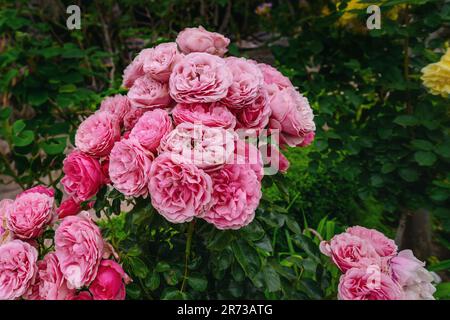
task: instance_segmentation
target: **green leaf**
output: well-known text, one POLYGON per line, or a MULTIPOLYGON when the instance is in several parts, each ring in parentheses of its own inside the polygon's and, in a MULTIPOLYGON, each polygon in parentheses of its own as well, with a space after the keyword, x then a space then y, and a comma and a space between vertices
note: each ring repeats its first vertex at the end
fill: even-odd
POLYGON ((405 127, 408 126, 414 126, 418 124, 418 120, 414 116, 408 115, 400 115, 402 116, 398 116, 394 119, 394 123, 398 124, 405 127))
POLYGON ((450 141, 447 141, 439 145, 435 148, 436 153, 437 153, 441 156, 445 158, 450 158, 450 141))
POLYGON ((18 147, 22 147, 30 145, 34 140, 34 132, 30 130, 25 130, 21 132, 20 133, 20 134, 13 136, 12 141, 13 139, 13 144, 18 147))
POLYGON ((235 256, 237 260, 248 277, 252 277, 258 273, 261 264, 259 256, 256 251, 253 247, 249 245, 245 239, 238 239, 232 243, 232 249, 235 256))
POLYGON ((413 169, 409 168, 403 168, 399 170, 399 174, 401 178, 408 182, 414 182, 418 180, 419 175, 417 171, 413 169))
POLYGON ((281 290, 281 282, 280 278, 278 274, 273 268, 271 265, 267 264, 263 269, 263 275, 264 281, 269 292, 275 292, 281 290))
POLYGON ((146 278, 149 272, 149 270, 144 261, 142 260, 138 257, 129 257, 129 261, 131 265, 133 271, 135 275, 142 279, 146 278))
POLYGON ((155 271, 158 272, 165 272, 169 270, 170 270, 170 265, 168 263, 160 261, 161 262, 158 262, 155 268, 155 271))
POLYGON ((54 155, 63 153, 66 147, 67 139, 66 137, 61 137, 59 138, 55 138, 51 139, 50 138, 48 142, 43 142, 41 145, 42 149, 49 155, 54 155))
POLYGON ((157 289, 160 285, 160 277, 159 273, 154 270, 151 275, 151 276, 146 278, 144 282, 145 286, 150 290, 152 291, 157 289))
POLYGON ((293 239, 294 244, 298 247, 306 252, 313 260, 317 261, 321 260, 319 258, 320 254, 317 245, 309 238, 303 235, 294 235, 293 239))
POLYGON ((5 120, 9 118, 12 112, 12 108, 8 107, 5 107, 0 110, 0 120, 5 120))
POLYGON ((169 289, 164 292, 161 297, 162 300, 186 300, 187 298, 186 294, 176 289, 169 289))
POLYGON ((439 299, 450 299, 450 282, 443 282, 445 283, 441 283, 436 286, 436 291, 433 296, 439 299))
POLYGON ((414 154, 414 158, 419 165, 424 166, 432 166, 435 162, 437 159, 436 155, 434 153, 426 151, 419 151, 414 154))
POLYGON ((45 90, 32 91, 29 93, 28 98, 28 102, 33 106, 37 106, 41 105, 47 101, 48 97, 48 92, 44 89, 45 90))
POLYGON ((438 263, 432 265, 427 268, 429 269, 427 270, 436 272, 439 271, 450 270, 450 258, 449 260, 445 260, 438 263))
POLYGON ((77 89, 77 87, 75 85, 71 84, 66 84, 68 85, 64 85, 59 88, 59 93, 71 93, 76 91, 77 89))
POLYGON ((202 292, 206 290, 207 288, 208 282, 205 276, 201 274, 190 274, 188 278, 188 284, 196 291, 202 292))
POLYGON ((433 149, 433 144, 430 142, 426 140, 418 139, 416 139, 411 141, 411 145, 416 149, 425 151, 429 151, 433 149))
POLYGON ((392 163, 385 163, 381 168, 381 173, 386 174, 391 172, 395 170, 396 166, 392 163))
POLYGON ((132 299, 137 299, 141 298, 141 291, 140 287, 136 284, 135 283, 131 283, 126 286, 126 290, 127 296, 131 298, 132 299))

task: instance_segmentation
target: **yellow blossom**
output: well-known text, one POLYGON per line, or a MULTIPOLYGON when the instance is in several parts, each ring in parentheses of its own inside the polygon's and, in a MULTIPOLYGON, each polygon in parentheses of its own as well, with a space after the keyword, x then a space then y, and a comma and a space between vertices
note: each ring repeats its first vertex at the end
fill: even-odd
POLYGON ((441 58, 439 62, 433 63, 428 65, 421 70, 422 74, 421 78, 424 84, 429 90, 432 94, 437 95, 441 95, 446 98, 450 93, 450 47, 446 52, 441 58))

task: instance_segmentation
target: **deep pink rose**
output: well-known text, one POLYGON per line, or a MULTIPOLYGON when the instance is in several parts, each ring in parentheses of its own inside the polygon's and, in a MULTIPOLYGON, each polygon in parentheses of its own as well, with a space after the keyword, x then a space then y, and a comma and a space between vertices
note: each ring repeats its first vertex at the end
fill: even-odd
POLYGON ((110 184, 111 182, 109 175, 109 166, 110 162, 109 160, 109 156, 108 156, 101 161, 100 165, 101 169, 104 179, 104 184, 110 184))
POLYGON ((139 78, 135 81, 133 85, 128 92, 128 97, 130 101, 132 107, 148 109, 163 108, 170 106, 171 100, 168 89, 167 83, 163 83, 155 80, 148 75, 146 75, 139 78))
POLYGON ((66 296, 66 300, 93 300, 93 298, 91 294, 87 291, 81 291, 77 293, 70 293, 70 294, 66 296))
POLYGON ((400 300, 403 296, 402 288, 387 275, 376 268, 366 267, 368 268, 353 268, 348 270, 345 274, 341 276, 338 288, 338 299, 343 300, 400 300))
POLYGON ((186 160, 177 154, 161 153, 155 160, 152 165, 150 177, 149 190, 153 207, 170 222, 177 223, 189 222, 195 217, 201 215, 207 208, 211 199, 211 195, 212 185, 210 176, 203 171, 192 164, 186 162, 186 160))
POLYGON ((83 152, 94 157, 102 157, 108 155, 111 150, 114 143, 116 141, 120 138, 120 130, 119 123, 113 114, 103 111, 98 111, 83 121, 78 128, 75 137, 75 145, 83 152))
POLYGON ((315 132, 313 131, 311 131, 304 136, 304 140, 298 145, 301 147, 306 147, 312 144, 314 140, 315 136, 315 132))
POLYGON ((267 144, 259 147, 259 149, 262 155, 265 159, 264 163, 270 164, 271 168, 275 169, 282 173, 286 173, 290 165, 289 161, 288 160, 275 145, 271 144, 267 145, 267 144))
POLYGON ((41 235, 45 228, 52 221, 54 210, 54 198, 47 195, 47 194, 36 192, 29 193, 25 193, 18 196, 14 202, 11 210, 7 210, 7 224, 10 231, 14 233, 15 237, 25 240, 35 238, 41 235))
POLYGON ((256 64, 252 61, 244 58, 229 57, 225 59, 226 63, 232 74, 233 78, 232 84, 228 90, 227 96, 221 101, 231 109, 241 109, 254 102, 257 97, 261 95, 261 91, 264 81, 262 73, 256 64))
POLYGON ((126 295, 124 280, 126 276, 125 272, 119 264, 112 260, 102 260, 98 269, 97 276, 91 284, 89 290, 92 294, 94 300, 124 300, 126 295))
POLYGON ((8 213, 7 212, 13 209, 14 200, 8 199, 4 199, 0 201, 0 245, 1 245, 12 240, 12 234, 7 225, 7 217, 8 213))
POLYGON ((244 108, 235 111, 237 122, 237 128, 242 128, 247 129, 251 128, 258 129, 262 129, 266 127, 269 121, 272 111, 270 107, 268 95, 266 89, 260 89, 259 94, 253 102, 244 106, 244 108))
POLYGON ((235 142, 234 158, 233 160, 235 164, 245 164, 249 166, 255 173, 257 177, 260 182, 264 176, 264 164, 261 152, 256 146, 251 143, 246 142, 238 138, 235 142))
POLYGON ((128 139, 124 139, 116 143, 110 154, 109 175, 112 183, 115 189, 128 196, 132 196, 136 197, 141 196, 146 196, 148 192, 147 184, 148 185, 150 169, 153 156, 150 152, 143 148, 137 139, 131 137, 128 139))
POLYGON ((194 164, 198 167, 207 171, 217 170, 224 164, 232 160, 234 149, 234 145, 236 137, 234 133, 219 127, 213 128, 201 125, 197 125, 190 123, 183 123, 178 126, 161 140, 160 149, 161 152, 168 152, 180 155, 190 162, 194 164))
POLYGON ((0 246, 0 300, 13 300, 18 298, 25 294, 32 284, 34 280, 37 270, 37 266, 36 264, 38 256, 37 250, 29 244, 20 240, 13 240, 0 246))
POLYGON ((369 229, 359 226, 355 226, 353 227, 347 228, 346 232, 352 235, 357 236, 369 242, 376 251, 381 257, 391 257, 397 254, 397 246, 394 241, 388 238, 380 232, 374 229, 369 229))
POLYGON ((130 102, 127 97, 119 94, 111 97, 106 97, 101 103, 99 110, 107 112, 114 116, 119 123, 123 124, 124 119, 125 115, 129 113, 131 108, 130 102))
POLYGON ((170 94, 174 100, 180 103, 206 103, 218 101, 226 96, 229 88, 233 82, 233 77, 231 72, 223 59, 206 53, 191 53, 183 58, 180 62, 176 64, 170 77, 169 83, 170 89, 170 94))
POLYGON ((320 245, 320 249, 323 254, 331 257, 334 262, 342 272, 346 272, 348 269, 355 268, 360 268, 368 265, 369 264, 380 264, 379 256, 370 242, 357 236, 352 235, 348 233, 343 233, 335 236, 328 242, 323 241, 320 245))
POLYGON ((89 213, 83 210, 79 215, 65 217, 55 232, 55 252, 59 262, 61 271, 67 281, 68 287, 72 289, 77 289, 89 284, 95 279, 103 252, 104 241, 98 227, 89 217, 89 213))
POLYGON ((128 131, 132 130, 135 125, 140 118, 147 110, 141 108, 131 107, 130 111, 124 116, 124 129, 128 131))
POLYGON ((181 103, 176 105, 172 112, 175 124, 178 125, 185 122, 196 124, 202 124, 209 127, 221 127, 227 129, 233 129, 236 124, 236 118, 226 107, 219 103, 199 103, 185 104, 181 103))
POLYGON ((131 88, 136 80, 141 77, 144 76, 143 64, 146 57, 147 56, 151 53, 153 49, 149 48, 150 49, 145 49, 141 51, 129 65, 125 68, 123 76, 123 81, 122 85, 127 88, 131 88))
POLYGON ((154 154, 159 146, 161 139, 169 133, 173 128, 171 119, 167 111, 160 109, 155 110, 146 112, 139 120, 136 124, 132 130, 130 134, 130 138, 136 138, 143 147, 154 154))
POLYGON ((55 194, 55 190, 52 188, 50 188, 40 185, 33 187, 24 191, 19 194, 18 194, 16 198, 20 197, 23 195, 31 193, 37 193, 44 194, 48 196, 53 198, 55 194))
POLYGON ((31 291, 26 298, 30 300, 65 300, 67 295, 74 291, 67 288, 67 283, 60 269, 58 260, 55 253, 51 252, 46 255, 43 259, 37 262, 38 270, 36 277, 35 282, 30 290, 31 291))
POLYGON ((425 268, 425 263, 416 258, 411 250, 404 250, 399 252, 397 256, 393 257, 390 262, 391 270, 393 279, 397 281, 402 287, 405 294, 405 299, 410 300, 430 300, 434 299, 433 295, 436 289, 432 284, 433 278, 432 274, 427 270, 425 268))
POLYGON ((88 200, 96 194, 104 181, 104 177, 98 160, 88 155, 83 153, 78 150, 74 150, 66 157, 63 163, 63 171, 65 175, 62 179, 61 182, 67 194, 73 197, 80 202, 88 200))
POLYGON ((214 55, 223 56, 227 52, 227 48, 231 40, 218 33, 210 32, 205 29, 201 26, 197 28, 186 28, 178 34, 176 41, 179 48, 182 52, 186 54, 194 52, 203 52, 208 53, 214 55))
POLYGON ((259 204, 262 194, 261 189, 261 185, 255 173, 248 165, 242 164, 233 164, 231 165, 226 165, 219 171, 211 174, 213 183, 212 206, 202 217, 208 222, 213 224, 219 229, 239 229, 247 225, 254 220, 255 211, 259 204))
POLYGON ((72 197, 70 197, 62 202, 58 209, 57 208, 56 212, 58 216, 60 220, 61 219, 67 216, 75 215, 79 213, 82 210, 80 202, 76 200, 72 197))
POLYGON ((163 43, 158 45, 150 50, 148 54, 143 57, 143 67, 144 73, 150 75, 154 79, 161 82, 168 82, 171 72, 174 66, 183 56, 177 51, 177 43, 171 42, 169 43, 163 43))
POLYGON ((280 130, 280 140, 282 144, 286 144, 290 146, 296 146, 301 144, 304 140, 306 135, 310 132, 315 130, 315 124, 313 120, 314 116, 311 108, 309 105, 308 100, 299 93, 293 88, 293 87, 289 87, 282 90, 275 90, 270 99, 270 104, 272 111, 270 122, 270 128, 280 130))
POLYGON ((264 78, 264 82, 269 85, 274 84, 281 90, 285 88, 291 87, 293 86, 291 82, 287 77, 283 75, 276 69, 269 65, 263 63, 259 63, 258 66, 262 73, 264 78))

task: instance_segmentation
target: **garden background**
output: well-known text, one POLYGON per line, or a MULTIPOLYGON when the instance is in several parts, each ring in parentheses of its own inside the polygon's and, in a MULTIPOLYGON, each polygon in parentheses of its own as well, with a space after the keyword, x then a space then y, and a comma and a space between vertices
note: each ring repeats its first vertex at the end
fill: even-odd
POLYGON ((247 57, 277 66, 309 100, 314 111, 317 130, 314 145, 286 151, 291 166, 288 174, 264 177, 264 195, 254 223, 238 231, 220 231, 199 222, 192 231, 186 225, 174 226, 159 217, 145 200, 127 204, 119 193, 105 188, 98 195, 94 206, 104 233, 119 254, 125 269, 135 281, 126 288, 129 299, 216 298, 317 299, 335 297, 339 271, 317 250, 320 239, 328 239, 352 224, 375 228, 395 239, 400 248, 409 248, 443 279, 435 296, 442 299, 450 298, 450 178, 449 97, 431 94, 422 84, 420 69, 439 60, 449 46, 450 2, 445 0, 421 0, 343 1, 326 0, 272 1, 270 5, 255 0, 61 1, 8 1, 0 0, 0 199, 13 196, 20 190, 42 183, 56 187, 59 200, 62 159, 74 143, 75 132, 80 122, 97 109, 103 97, 121 92, 122 71, 141 49, 172 40, 185 27, 202 25, 209 30, 223 33, 232 40, 230 54, 247 57), (382 23, 380 30, 366 30, 367 6, 374 3, 381 4, 382 23), (81 30, 68 30, 66 9, 71 3, 81 7, 81 30), (194 234, 187 246, 186 233, 194 234))

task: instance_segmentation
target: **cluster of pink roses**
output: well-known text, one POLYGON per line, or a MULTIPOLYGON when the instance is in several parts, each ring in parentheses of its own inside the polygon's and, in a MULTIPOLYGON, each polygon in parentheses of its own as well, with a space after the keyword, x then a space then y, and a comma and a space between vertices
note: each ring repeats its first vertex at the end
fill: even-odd
POLYGON ((0 201, 0 300, 10 300, 22 298, 29 300, 109 300, 125 298, 125 284, 130 280, 118 263, 109 259, 113 252, 109 244, 105 243, 97 226, 90 218, 88 212, 83 211, 77 215, 73 215, 58 219, 55 208, 54 189, 38 186, 20 193, 14 200, 7 199, 0 201), (41 237, 44 231, 49 228, 55 229, 54 239, 48 239, 41 237))
POLYGON ((432 284, 434 278, 432 274, 424 268, 425 264, 416 258, 411 250, 405 250, 398 252, 395 243, 377 230, 356 226, 347 229, 344 233, 334 236, 329 242, 325 241, 321 242, 320 247, 322 253, 330 257, 340 270, 344 273, 341 277, 338 289, 338 298, 344 300, 431 300, 436 289, 432 284))
POLYGON ((200 27, 186 29, 179 33, 176 42, 160 44, 156 47, 142 50, 123 73, 123 86, 129 90, 126 96, 118 95, 104 99, 99 110, 80 124, 75 139, 76 149, 64 161, 64 176, 62 183, 68 196, 68 208, 87 200, 95 195, 103 184, 110 184, 127 197, 150 197, 153 207, 168 220, 174 223, 188 222, 195 218, 202 218, 221 229, 239 229, 252 221, 261 197, 261 180, 263 176, 264 161, 257 147, 238 137, 237 130, 275 133, 279 134, 279 145, 271 144, 263 146, 269 159, 266 163, 274 164, 284 173, 290 164, 279 150, 279 146, 307 146, 313 141, 315 128, 312 111, 306 98, 299 93, 288 79, 271 66, 243 58, 224 57, 230 40, 223 36, 200 27))

